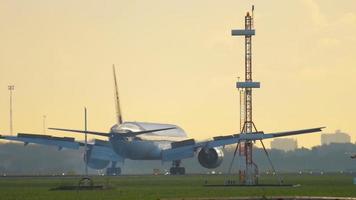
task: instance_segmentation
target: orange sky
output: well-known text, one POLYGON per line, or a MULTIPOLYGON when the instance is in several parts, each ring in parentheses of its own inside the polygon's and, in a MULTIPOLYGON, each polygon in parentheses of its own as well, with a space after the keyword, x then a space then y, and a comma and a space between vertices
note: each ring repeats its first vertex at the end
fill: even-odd
MULTIPOLYGON (((238 118, 238 98, 235 82, 237 76, 244 76, 244 40, 230 36, 230 29, 243 27, 243 17, 254 3, 256 35, 253 39, 253 78, 262 84, 262 88, 254 92, 254 120, 258 128, 266 132, 288 130, 321 126, 327 126, 326 132, 332 132, 336 129, 340 129, 352 135, 352 141, 356 140, 355 106, 356 66, 356 0, 335 1, 331 0, 250 1, 240 0, 217 1, 213 0, 154 0, 150 1, 84 0, 71 1, 37 0, 2 0, 0 4, 0 94, 0 132, 9 133, 9 100, 7 86, 15 83, 14 104, 14 132, 42 133, 42 115, 47 115, 48 126, 82 129, 82 108, 87 105, 89 112, 89 129, 106 132, 115 121, 115 112, 111 64, 117 64, 122 109, 125 120, 170 123, 179 125, 192 137, 201 139, 219 135, 235 133, 239 127, 238 118)), ((298 137, 299 146, 309 147, 320 144, 320 134, 298 137)), ((47 132, 56 135, 70 136, 70 134, 47 132)))

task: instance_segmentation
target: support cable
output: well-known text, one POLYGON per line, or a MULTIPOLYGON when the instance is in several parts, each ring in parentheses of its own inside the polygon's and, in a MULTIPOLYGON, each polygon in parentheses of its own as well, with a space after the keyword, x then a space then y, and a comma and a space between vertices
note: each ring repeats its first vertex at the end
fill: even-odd
POLYGON ((261 143, 265 153, 268 159, 268 160, 273 172, 276 176, 278 180, 280 185, 282 185, 282 181, 281 177, 277 174, 273 164, 270 158, 268 151, 266 149, 264 144, 262 140, 260 140, 261 143))
POLYGON ((239 144, 238 142, 236 145, 236 146, 233 156, 233 157, 228 170, 228 175, 232 174, 231 173, 232 166, 234 162, 237 152, 239 144))

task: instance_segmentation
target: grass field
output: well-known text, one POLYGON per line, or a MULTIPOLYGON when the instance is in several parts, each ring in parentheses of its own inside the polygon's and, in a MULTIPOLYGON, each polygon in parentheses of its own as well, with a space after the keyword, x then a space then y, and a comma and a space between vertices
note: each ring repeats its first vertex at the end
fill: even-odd
MULTIPOLYGON (((4 177, 0 177, 0 199, 41 199, 45 200, 52 199, 81 199, 85 200, 94 199, 151 199, 197 197, 220 197, 255 196, 344 196, 356 197, 356 186, 352 184, 353 175, 347 174, 331 174, 327 175, 282 175, 285 184, 301 184, 301 187, 285 187, 281 188, 273 187, 208 187, 204 186, 205 181, 209 184, 222 184, 227 177, 223 175, 199 175, 177 176, 132 176, 110 177, 95 177, 94 179, 96 184, 110 185, 113 189, 90 191, 53 191, 49 189, 65 185, 77 185, 79 177, 66 177, 48 178, 40 177, 36 178, 4 177)), ((260 178, 260 183, 276 183, 276 177, 268 176, 264 176, 260 178)))

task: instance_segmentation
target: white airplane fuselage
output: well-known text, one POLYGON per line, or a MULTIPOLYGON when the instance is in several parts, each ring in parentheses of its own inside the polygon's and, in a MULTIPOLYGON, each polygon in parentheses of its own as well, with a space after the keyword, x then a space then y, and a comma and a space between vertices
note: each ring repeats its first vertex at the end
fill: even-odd
POLYGON ((171 148, 171 143, 177 141, 183 140, 187 138, 185 133, 183 129, 174 125, 166 124, 149 123, 137 122, 126 122, 118 126, 114 125, 111 129, 110 133, 114 133, 109 139, 115 152, 120 156, 125 159, 138 160, 162 160, 162 150, 166 149, 171 148), (124 137, 120 136, 120 133, 130 131, 141 131, 146 130, 164 128, 168 127, 177 127, 174 129, 158 132, 151 134, 146 134, 141 136, 133 137, 124 137))

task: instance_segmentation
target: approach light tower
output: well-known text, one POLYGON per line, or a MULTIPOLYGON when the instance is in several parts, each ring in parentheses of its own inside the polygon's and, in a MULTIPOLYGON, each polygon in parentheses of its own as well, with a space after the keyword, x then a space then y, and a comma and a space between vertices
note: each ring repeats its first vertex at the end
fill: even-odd
MULTIPOLYGON (((252 37, 256 34, 253 25, 254 9, 253 5, 251 15, 248 11, 245 17, 245 29, 235 29, 231 31, 232 36, 245 36, 245 82, 237 82, 236 86, 239 90, 243 90, 242 95, 242 101, 241 116, 243 123, 241 134, 249 134, 257 131, 257 130, 252 119, 252 88, 260 88, 260 82, 253 82, 252 77, 252 37)), ((258 170, 257 166, 253 161, 253 153, 252 155, 253 144, 251 140, 246 142, 241 142, 238 147, 239 151, 239 161, 245 161, 243 165, 239 168, 239 176, 240 184, 253 185, 258 184, 258 170)))

